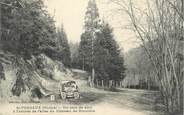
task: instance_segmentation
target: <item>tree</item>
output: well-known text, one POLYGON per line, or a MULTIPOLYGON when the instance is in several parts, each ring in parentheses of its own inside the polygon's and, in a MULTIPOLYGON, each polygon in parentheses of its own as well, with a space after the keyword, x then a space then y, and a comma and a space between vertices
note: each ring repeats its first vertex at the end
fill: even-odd
POLYGON ((99 39, 97 38, 96 37, 96 31, 98 30, 99 26, 99 22, 100 22, 98 10, 95 0, 89 0, 87 10, 85 16, 85 25, 84 27, 85 31, 81 36, 81 40, 79 50, 80 58, 80 62, 84 70, 86 65, 87 69, 86 67, 87 70, 92 72, 91 83, 92 88, 94 85, 95 76, 94 63, 94 43, 95 39, 99 39))
POLYGON ((39 52, 43 52, 48 46, 54 47, 55 43, 55 27, 53 19, 50 17, 44 9, 44 5, 42 0, 29 0, 25 1, 25 0, 20 1, 14 0, 8 0, 4 1, 5 4, 9 4, 10 6, 4 5, 3 4, 1 9, 2 13, 2 35, 1 42, 5 51, 9 51, 18 56, 22 56, 26 59, 30 59, 31 55, 35 55, 39 53, 39 52))
POLYGON ((44 53, 52 58, 52 54, 57 53, 55 49, 56 47, 56 31, 54 22, 47 12, 44 7, 44 4, 42 0, 2 0, 3 4, 1 4, 1 30, 2 35, 0 41, 1 46, 2 50, 7 51, 14 55, 15 59, 13 63, 13 64, 17 70, 17 74, 16 75, 17 77, 16 82, 13 87, 12 92, 15 95, 19 96, 25 89, 26 82, 29 78, 25 76, 26 72, 24 71, 27 71, 25 65, 26 60, 28 60, 32 58, 32 56, 35 56, 41 53, 44 53))
POLYGON ((119 6, 118 9, 123 16, 126 12, 130 19, 131 23, 131 29, 136 33, 137 37, 141 42, 148 57, 154 69, 154 75, 159 85, 159 89, 163 98, 165 104, 167 108, 167 111, 173 114, 182 114, 183 108, 183 74, 182 69, 183 67, 179 64, 183 64, 183 53, 180 52, 181 45, 183 42, 184 31, 183 24, 184 4, 183 0, 153 0, 155 1, 147 0, 146 8, 145 12, 138 8, 135 8, 133 0, 129 0, 127 4, 121 1, 117 0, 110 0, 114 3, 119 6))
POLYGON ((89 33, 86 32, 81 35, 81 39, 79 47, 79 64, 81 68, 82 69, 87 71, 91 71, 91 60, 92 62, 91 53, 91 37, 89 33))
POLYGON ((58 54, 57 58, 58 57, 60 61, 62 61, 65 66, 70 67, 71 67, 71 55, 70 48, 68 43, 68 39, 66 33, 65 33, 63 25, 62 24, 61 28, 58 28, 57 33, 57 44, 58 50, 58 54))
POLYGON ((133 86, 135 87, 133 88, 142 88, 150 90, 151 89, 155 90, 158 86, 158 85, 155 80, 154 76, 154 72, 152 64, 150 62, 149 58, 146 54, 143 47, 139 46, 141 47, 139 47, 132 49, 126 53, 125 58, 126 65, 127 71, 126 81, 124 82, 131 83, 126 85, 133 86))
POLYGON ((104 65, 105 72, 106 72, 104 76, 108 75, 107 79, 106 76, 104 79, 114 80, 117 81, 121 81, 125 76, 125 70, 124 59, 122 55, 118 45, 114 38, 113 34, 113 30, 108 23, 103 22, 101 32, 101 36, 99 40, 97 40, 97 45, 95 44, 96 46, 95 57, 101 57, 101 59, 95 59, 95 62, 97 62, 95 65, 97 65, 101 63, 105 64, 104 65), (102 62, 100 62, 98 61, 102 61, 102 62), (103 61, 101 60, 105 60, 103 61))
POLYGON ((71 62, 72 68, 75 68, 80 69, 79 62, 79 57, 78 59, 79 55, 79 43, 74 43, 70 42, 69 47, 70 45, 71 58, 71 62))
MULTIPOLYGON (((111 80, 118 81, 123 79, 125 75, 125 71, 123 55, 122 57, 120 54, 119 46, 115 40, 114 41, 113 30, 108 23, 103 22, 99 19, 99 15, 95 0, 89 0, 85 20, 85 24, 84 29, 85 27, 85 31, 81 36, 81 40, 79 48, 79 65, 80 63, 82 69, 87 71, 92 72, 90 80, 91 82, 91 86, 94 86, 96 80, 107 80, 105 81, 111 80)), ((98 84, 97 81, 96 84, 98 84)))

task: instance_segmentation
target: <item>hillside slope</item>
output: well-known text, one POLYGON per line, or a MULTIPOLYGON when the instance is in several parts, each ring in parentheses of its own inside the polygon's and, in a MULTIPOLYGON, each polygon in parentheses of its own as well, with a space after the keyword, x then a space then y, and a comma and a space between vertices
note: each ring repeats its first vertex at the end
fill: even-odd
MULTIPOLYGON (((38 55, 40 56, 32 56, 32 59, 28 60, 25 60, 20 57, 21 58, 16 59, 16 62, 14 56, 7 53, 3 53, 1 50, 0 57, 0 62, 3 66, 3 71, 5 75, 6 80, 1 80, 0 87, 0 102, 14 102, 15 100, 19 102, 30 102, 34 100, 34 98, 39 98, 39 95, 35 94, 35 89, 44 89, 48 85, 57 82, 61 80, 73 80, 72 75, 73 77, 73 74, 71 70, 64 67, 64 66, 61 62, 52 60, 52 59, 43 54, 38 55), (45 86, 43 84, 44 81, 45 86)), ((46 92, 46 89, 45 91, 41 90, 43 91, 40 93, 46 92)), ((45 94, 40 94, 43 95, 45 94)))

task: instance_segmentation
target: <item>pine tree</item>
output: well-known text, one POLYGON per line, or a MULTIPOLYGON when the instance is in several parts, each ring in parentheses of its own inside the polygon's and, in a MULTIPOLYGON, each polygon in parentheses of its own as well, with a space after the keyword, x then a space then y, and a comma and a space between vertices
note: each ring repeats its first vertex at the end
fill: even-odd
POLYGON ((107 68, 108 71, 107 72, 110 77, 111 80, 122 80, 125 76, 125 70, 124 59, 122 55, 121 56, 121 52, 117 43, 114 38, 113 34, 113 30, 110 26, 109 24, 104 23, 103 26, 102 33, 105 41, 104 41, 103 45, 106 50, 108 50, 110 56, 109 59, 110 57, 110 62, 108 63, 110 63, 107 68))
POLYGON ((58 51, 58 57, 56 57, 60 59, 59 60, 63 62, 64 65, 68 67, 71 67, 71 55, 70 48, 68 43, 68 39, 65 31, 63 26, 62 24, 61 28, 58 28, 57 33, 57 45, 58 49, 59 53, 58 51))
POLYGON ((98 10, 96 5, 95 0, 89 0, 87 10, 85 18, 85 24, 84 29, 85 27, 85 31, 81 36, 81 40, 79 50, 79 62, 81 66, 81 68, 88 71, 93 73, 92 74, 90 80, 91 81, 91 85, 94 86, 96 80, 107 80, 105 81, 111 80, 118 81, 124 78, 125 74, 124 60, 120 53, 119 47, 117 43, 114 39, 113 33, 113 29, 108 24, 104 22, 101 24, 100 22, 98 10))
POLYGON ((97 35, 99 36, 98 37, 101 39, 97 39, 95 42, 95 47, 94 51, 95 53, 94 58, 95 62, 96 78, 94 79, 103 80, 108 80, 110 76, 109 76, 107 72, 108 71, 107 69, 109 68, 107 68, 110 64, 111 55, 110 54, 108 50, 108 48, 107 50, 104 46, 106 41, 106 37, 105 39, 102 33, 97 35))
POLYGON ((13 62, 14 66, 16 66, 17 70, 17 79, 12 89, 12 93, 15 95, 19 96, 25 88, 25 84, 28 84, 24 81, 28 80, 28 78, 25 78, 24 74, 25 72, 23 66, 22 68, 22 63, 24 63, 23 59, 26 60, 30 59, 32 55, 37 55, 41 53, 50 54, 55 51, 56 41, 55 41, 56 36, 55 25, 53 19, 49 16, 47 12, 44 8, 44 4, 42 0, 3 0, 3 5, 1 5, 1 29, 2 34, 0 43, 2 44, 2 48, 4 51, 8 51, 14 55, 15 55, 15 62, 13 62))
POLYGON ((113 30, 110 26, 110 25, 104 22, 102 25, 101 32, 102 33, 97 34, 100 39, 97 39, 95 42, 95 64, 96 76, 97 74, 96 79, 107 80, 105 81, 111 80, 118 81, 122 80, 125 76, 125 72, 124 59, 120 52, 119 47, 117 43, 114 38, 113 34, 113 30))
POLYGON ((81 36, 81 40, 79 50, 80 57, 80 61, 79 61, 82 68, 85 70, 92 72, 91 83, 92 86, 94 86, 95 73, 94 66, 94 43, 97 38, 96 37, 96 30, 100 29, 99 28, 99 22, 100 22, 98 10, 95 0, 89 0, 87 10, 85 16, 85 24, 84 29, 85 27, 85 31, 81 36))
POLYGON ((88 71, 91 71, 91 63, 92 59, 91 54, 91 38, 90 34, 86 32, 87 33, 83 33, 81 36, 81 40, 79 48, 79 63, 81 67, 81 69, 88 71))
POLYGON ((79 57, 78 59, 79 55, 79 43, 75 43, 71 42, 69 43, 71 55, 71 62, 72 68, 80 69, 79 62, 79 57))
POLYGON ((1 41, 3 45, 3 49, 7 51, 9 51, 16 55, 22 56, 26 59, 30 58, 32 54, 33 55, 43 52, 49 48, 48 46, 53 47, 54 47, 55 43, 54 39, 56 34, 55 33, 55 27, 53 19, 50 17, 44 8, 44 4, 42 0, 26 0, 28 1, 23 0, 19 1, 20 0, 5 0, 4 3, 8 5, 0 5, 2 6, 1 10, 2 14, 1 13, 2 19, 2 37, 1 41))
POLYGON ((85 24, 84 28, 85 26, 85 31, 90 33, 91 35, 92 33, 93 32, 97 29, 99 28, 99 20, 100 22, 98 9, 96 3, 96 1, 94 0, 89 0, 87 10, 85 16, 85 24))

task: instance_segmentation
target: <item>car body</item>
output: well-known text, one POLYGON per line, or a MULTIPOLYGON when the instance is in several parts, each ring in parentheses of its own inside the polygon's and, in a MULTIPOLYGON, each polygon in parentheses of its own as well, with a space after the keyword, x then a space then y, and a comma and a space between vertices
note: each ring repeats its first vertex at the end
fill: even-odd
POLYGON ((66 99, 67 97, 71 97, 75 99, 79 99, 80 97, 80 96, 79 92, 78 87, 75 81, 62 81, 60 84, 61 88, 60 89, 60 95, 62 99, 66 99))

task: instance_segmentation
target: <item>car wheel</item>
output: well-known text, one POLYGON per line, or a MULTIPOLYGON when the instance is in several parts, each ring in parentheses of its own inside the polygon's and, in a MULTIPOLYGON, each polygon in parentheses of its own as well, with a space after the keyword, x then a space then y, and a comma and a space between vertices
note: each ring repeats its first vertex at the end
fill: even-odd
POLYGON ((66 93, 65 92, 61 92, 60 97, 61 95, 61 99, 64 99, 62 100, 66 99, 66 93))
POLYGON ((79 99, 80 97, 79 93, 78 92, 74 92, 74 99, 79 99))

